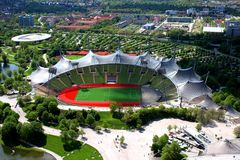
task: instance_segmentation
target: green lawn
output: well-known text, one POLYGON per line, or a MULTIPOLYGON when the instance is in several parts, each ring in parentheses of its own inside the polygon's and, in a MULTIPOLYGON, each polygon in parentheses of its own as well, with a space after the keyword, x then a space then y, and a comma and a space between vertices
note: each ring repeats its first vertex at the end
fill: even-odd
POLYGON ((110 102, 140 102, 141 100, 141 88, 86 88, 82 89, 79 89, 79 90, 75 98, 76 101, 90 101, 105 102, 103 101, 110 102))
POLYGON ((101 118, 100 121, 97 122, 97 125, 103 127, 104 127, 104 123, 107 127, 107 128, 118 129, 127 129, 127 125, 120 120, 118 119, 112 118, 112 114, 108 111, 104 111, 100 112, 97 113, 99 113, 101 118))
POLYGON ((33 72, 32 67, 29 66, 27 70, 25 70, 24 75, 27 76, 28 76, 33 72))
MULTIPOLYGON (((47 143, 43 148, 50 150, 63 157, 64 155, 64 160, 92 160, 90 159, 99 160, 103 160, 102 156, 100 154, 96 149, 91 146, 87 144, 83 144, 80 149, 75 150, 70 152, 65 151, 63 147, 63 143, 61 141, 60 137, 49 135, 47 135, 47 143)), ((34 149, 30 147, 27 147, 20 145, 13 148, 17 149, 21 149, 27 152, 34 150, 35 151, 43 151, 34 148, 34 149)), ((3 143, 0 137, 0 144, 4 144, 3 143)))
POLYGON ((65 57, 70 60, 74 60, 82 58, 84 56, 78 55, 69 55, 65 56, 65 57))
POLYGON ((87 144, 83 144, 79 150, 78 149, 73 151, 74 152, 68 152, 64 150, 62 141, 61 141, 60 137, 49 135, 47 135, 47 144, 43 147, 54 152, 59 155, 63 157, 64 155, 64 160, 88 160, 92 159, 96 160, 100 160, 104 159, 102 157, 96 149, 87 144))

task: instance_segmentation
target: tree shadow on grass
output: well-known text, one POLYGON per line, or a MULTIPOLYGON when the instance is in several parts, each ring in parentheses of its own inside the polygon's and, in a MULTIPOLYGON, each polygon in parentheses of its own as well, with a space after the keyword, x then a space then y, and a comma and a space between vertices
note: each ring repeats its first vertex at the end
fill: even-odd
POLYGON ((37 134, 37 135, 34 139, 26 141, 22 140, 20 143, 21 145, 27 148, 29 148, 33 146, 42 147, 46 145, 47 143, 47 136, 44 134, 37 134))
POLYGON ((81 88, 81 91, 84 92, 88 92, 90 90, 86 88, 81 88))
POLYGON ((63 144, 63 146, 64 150, 68 152, 78 149, 80 149, 82 145, 82 143, 78 141, 73 141, 70 143, 63 144))

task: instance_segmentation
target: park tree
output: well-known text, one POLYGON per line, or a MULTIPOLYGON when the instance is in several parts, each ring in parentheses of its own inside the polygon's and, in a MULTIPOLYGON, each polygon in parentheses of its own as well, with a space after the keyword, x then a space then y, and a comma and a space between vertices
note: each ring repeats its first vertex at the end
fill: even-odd
POLYGON ((61 119, 59 123, 59 127, 58 128, 63 131, 65 131, 69 130, 68 125, 69 127, 68 123, 69 121, 68 120, 64 118, 65 119, 61 119))
POLYGON ((9 61, 6 54, 2 54, 3 65, 4 67, 8 66, 9 61))
POLYGON ((38 112, 34 111, 30 111, 32 112, 28 112, 26 116, 27 117, 29 121, 36 121, 38 117, 38 112))
POLYGON ((18 139, 17 128, 17 124, 12 122, 8 122, 3 124, 1 132, 2 138, 3 143, 7 146, 12 147, 18 145, 18 139))
POLYGON ((121 136, 119 140, 120 142, 121 147, 124 143, 125 139, 125 137, 123 136, 121 136))
POLYGON ((77 112, 76 114, 76 118, 78 121, 79 125, 84 125, 85 123, 85 118, 83 116, 82 112, 77 112))
POLYGON ((235 127, 233 132, 236 137, 239 138, 240 138, 240 126, 236 126, 238 127, 235 127))
POLYGON ((122 111, 123 107, 117 103, 112 103, 110 106, 110 111, 112 115, 113 118, 121 119, 123 116, 123 115, 122 111))
POLYGON ((9 78, 12 77, 12 70, 8 69, 7 72, 7 74, 9 78))
POLYGON ((169 33, 167 33, 170 38, 180 40, 186 32, 186 31, 179 29, 173 29, 169 31, 167 32, 169 33))
POLYGON ((60 111, 61 110, 57 107, 58 105, 55 101, 51 101, 48 105, 48 111, 53 114, 55 115, 59 115, 60 111))
MULTIPOLYGON (((47 110, 47 108, 45 108, 42 104, 38 104, 36 108, 36 110, 38 114, 39 117, 42 117, 40 116, 44 113, 43 112, 47 110)), ((36 102, 35 103, 36 105, 36 102)))
POLYGON ((231 95, 227 96, 227 97, 224 101, 224 105, 231 107, 233 106, 236 101, 236 98, 232 95, 231 95))
POLYGON ((31 85, 26 81, 20 81, 22 82, 17 82, 18 84, 18 90, 20 95, 24 95, 31 91, 32 89, 31 85))
POLYGON ((4 119, 4 123, 11 122, 17 124, 18 123, 18 119, 14 116, 13 115, 9 115, 4 119))
POLYGON ((3 72, 1 78, 2 81, 5 81, 7 77, 6 76, 3 72))
POLYGON ((22 140, 29 143, 39 146, 42 146, 46 144, 46 137, 43 131, 42 124, 39 122, 34 121, 30 123, 23 123, 19 131, 19 135, 21 139, 22 140))
POLYGON ((79 131, 79 133, 83 139, 83 135, 85 135, 86 134, 84 130, 83 129, 82 127, 79 131))
POLYGON ((49 113, 46 111, 44 111, 41 116, 41 119, 44 124, 48 124, 49 120, 49 113))
POLYGON ((25 69, 20 67, 18 70, 18 72, 20 75, 24 75, 25 69))
POLYGON ((67 120, 69 121, 68 126, 69 124, 69 130, 79 131, 78 130, 79 124, 77 120, 78 119, 73 119, 71 120, 67 120))
POLYGON ((239 113, 240 111, 240 99, 236 101, 233 106, 239 113))
POLYGON ((18 71, 17 70, 13 70, 13 76, 16 77, 18 76, 18 71))
POLYGON ((95 130, 98 134, 101 133, 101 127, 99 126, 95 126, 94 130, 95 128, 95 130))
POLYGON ((4 87, 9 90, 13 88, 13 86, 14 80, 11 78, 7 78, 4 82, 4 87))
POLYGON ((117 105, 116 103, 112 103, 110 106, 110 110, 111 114, 112 114, 117 111, 118 106, 117 105))
POLYGON ((177 125, 173 125, 173 129, 175 130, 176 133, 177 125))
POLYGON ((163 149, 162 150, 161 160, 182 160, 184 158, 182 154, 181 156, 181 149, 180 147, 176 141, 173 141, 172 144, 168 145, 165 145, 163 149))
POLYGON ((202 124, 200 123, 198 123, 195 128, 196 128, 198 132, 202 130, 202 124))
POLYGON ((91 115, 93 114, 88 114, 86 120, 86 124, 90 126, 90 127, 94 127, 95 125, 95 120, 93 116, 91 115))
POLYGON ((168 125, 167 130, 168 128, 168 132, 170 132, 172 129, 172 125, 168 125))
POLYGON ((71 151, 77 149, 79 149, 81 145, 82 144, 78 141, 77 140, 78 136, 79 138, 79 133, 73 130, 70 130, 66 131, 62 131, 61 134, 61 139, 63 143, 63 146, 66 151, 71 151))
POLYGON ((163 136, 159 137, 156 135, 153 137, 153 143, 151 147, 151 149, 153 152, 155 156, 160 156, 162 152, 163 148, 168 142, 169 139, 167 135, 165 133, 163 136))
POLYGON ((0 85, 0 95, 4 95, 5 93, 5 87, 2 85, 0 85))

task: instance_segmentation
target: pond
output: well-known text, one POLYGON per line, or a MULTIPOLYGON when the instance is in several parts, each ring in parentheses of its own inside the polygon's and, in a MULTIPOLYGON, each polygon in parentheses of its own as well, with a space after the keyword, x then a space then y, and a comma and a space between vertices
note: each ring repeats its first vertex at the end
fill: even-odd
POLYGON ((14 64, 8 64, 8 66, 4 67, 2 62, 1 64, 0 62, 0 64, 2 67, 1 66, 0 72, 2 72, 6 73, 8 69, 9 70, 14 71, 14 70, 18 70, 18 66, 14 64))
POLYGON ((5 145, 0 145, 0 159, 3 160, 56 160, 53 156, 45 152, 37 150, 31 149, 26 149, 14 148, 14 152, 12 148, 4 146, 5 145))

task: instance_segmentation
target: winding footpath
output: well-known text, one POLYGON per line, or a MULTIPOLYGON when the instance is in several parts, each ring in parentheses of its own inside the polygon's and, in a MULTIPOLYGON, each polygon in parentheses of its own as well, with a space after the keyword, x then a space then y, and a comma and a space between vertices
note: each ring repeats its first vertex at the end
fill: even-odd
MULTIPOLYGON (((188 127, 195 128, 196 123, 185 121, 178 119, 161 119, 163 120, 156 121, 146 126, 142 132, 136 131, 137 130, 132 131, 126 130, 115 130, 111 129, 109 132, 101 131, 101 133, 98 133, 92 129, 86 128, 84 130, 86 134, 83 139, 81 136, 77 139, 92 146, 97 149, 102 156, 104 160, 148 160, 153 159, 153 155, 152 155, 150 147, 152 143, 152 139, 154 135, 162 135, 165 133, 169 133, 167 129, 168 125, 176 125, 179 127, 188 127), (124 136, 125 140, 125 147, 121 147, 119 143, 114 139, 122 137, 120 136, 124 136)), ((234 138, 232 131, 235 126, 234 125, 228 126, 224 123, 220 123, 216 122, 216 127, 203 127, 203 131, 208 135, 212 142, 216 141, 215 134, 223 137, 223 139, 227 138, 230 139, 234 138)), ((10 103, 12 109, 20 115, 19 121, 23 123, 28 121, 25 116, 26 114, 19 106, 15 106, 17 102, 16 98, 12 98, 5 96, 0 97, 0 101, 10 103)), ((51 128, 43 125, 44 132, 51 135, 60 136, 61 131, 57 129, 51 128)), ((63 158, 55 154, 50 153, 58 159, 56 160, 62 160, 63 158)), ((197 152, 192 153, 188 154, 192 156, 197 156, 197 152)))

